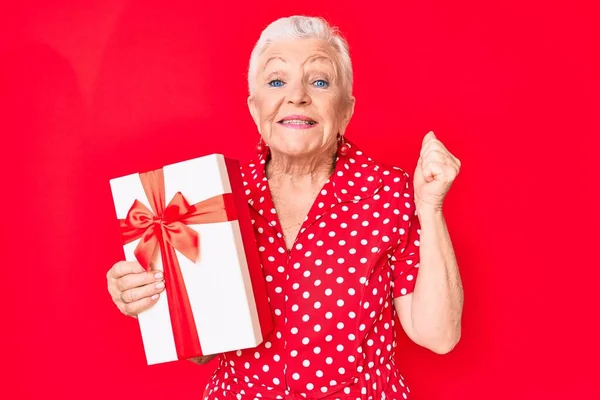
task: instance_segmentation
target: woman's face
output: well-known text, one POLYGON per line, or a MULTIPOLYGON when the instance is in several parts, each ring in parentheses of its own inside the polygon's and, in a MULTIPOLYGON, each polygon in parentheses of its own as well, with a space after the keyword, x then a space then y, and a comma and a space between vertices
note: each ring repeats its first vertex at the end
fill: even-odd
POLYGON ((331 152, 336 145, 338 132, 342 135, 353 113, 354 99, 343 86, 338 70, 335 51, 325 42, 313 39, 301 39, 270 44, 259 59, 254 93, 248 98, 249 109, 261 135, 272 151, 289 156, 299 157, 317 155, 324 152, 331 152))

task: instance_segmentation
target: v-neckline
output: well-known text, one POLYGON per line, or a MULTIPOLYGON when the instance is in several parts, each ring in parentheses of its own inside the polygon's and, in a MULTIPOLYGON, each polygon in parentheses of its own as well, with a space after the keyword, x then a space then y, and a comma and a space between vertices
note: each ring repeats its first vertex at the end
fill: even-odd
MULTIPOLYGON (((288 253, 291 252, 298 242, 299 239, 302 235, 318 218, 311 218, 315 212, 315 208, 318 208, 318 204, 322 203, 326 204, 324 200, 329 193, 328 187, 331 186, 331 181, 336 171, 335 167, 333 171, 322 185, 304 217, 294 239, 291 244, 291 247, 288 248, 284 229, 281 223, 280 212, 275 205, 273 199, 273 194, 271 186, 265 171, 266 185, 266 191, 268 194, 268 200, 272 210, 275 210, 274 217, 277 223, 272 225, 269 221, 269 225, 273 226, 281 236, 285 248, 288 253)), ((332 203, 322 214, 335 206, 338 202, 336 200, 335 204, 332 203)))
POLYGON ((299 230, 292 243, 291 249, 287 247, 284 232, 279 219, 279 212, 274 205, 270 183, 266 174, 266 167, 269 154, 268 148, 262 153, 257 161, 249 164, 250 171, 246 171, 249 175, 246 193, 250 204, 260 216, 266 220, 268 225, 273 228, 278 238, 282 240, 283 244, 282 248, 288 252, 292 251, 306 230, 337 205, 346 202, 355 202, 367 197, 375 195, 382 186, 381 174, 371 159, 363 154, 354 144, 347 140, 351 151, 346 155, 337 157, 334 169, 319 191, 303 220, 299 230), (358 178, 364 175, 369 175, 366 180, 358 178), (360 184, 356 184, 351 180, 357 180, 360 184))

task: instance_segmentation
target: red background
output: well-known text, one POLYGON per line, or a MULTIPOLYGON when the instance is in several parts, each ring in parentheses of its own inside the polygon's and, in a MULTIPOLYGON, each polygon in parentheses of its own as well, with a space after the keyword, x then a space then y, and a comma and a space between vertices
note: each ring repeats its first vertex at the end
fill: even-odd
POLYGON ((400 337, 399 363, 417 399, 600 399, 596 364, 600 353, 598 319, 598 201, 594 194, 598 179, 598 9, 572 1, 491 3, 481 1, 353 2, 261 2, 260 6, 219 2, 76 1, 4 2, 0 10, 0 66, 3 253, 2 394, 2 398, 153 398, 198 399, 214 364, 199 366, 185 362, 146 367, 136 320, 121 316, 106 293, 105 273, 122 255, 108 182, 110 178, 217 151, 243 159, 251 157, 258 137, 246 107, 246 69, 250 50, 266 24, 279 17, 299 13, 323 15, 347 34, 355 66, 357 109, 347 135, 380 160, 413 171, 423 135, 432 128, 464 165, 447 200, 446 214, 464 280, 465 300, 463 339, 453 353, 440 357, 400 337))

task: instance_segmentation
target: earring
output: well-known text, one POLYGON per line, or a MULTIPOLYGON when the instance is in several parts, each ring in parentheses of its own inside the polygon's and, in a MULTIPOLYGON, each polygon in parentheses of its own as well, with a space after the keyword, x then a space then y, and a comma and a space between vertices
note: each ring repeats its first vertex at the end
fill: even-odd
POLYGON ((262 155, 264 153, 266 146, 266 145, 263 141, 262 135, 259 141, 256 146, 256 151, 258 155, 262 155))
POLYGON ((348 153, 350 147, 349 146, 344 140, 343 134, 342 136, 341 134, 339 139, 338 146, 338 152, 340 156, 346 156, 348 153))

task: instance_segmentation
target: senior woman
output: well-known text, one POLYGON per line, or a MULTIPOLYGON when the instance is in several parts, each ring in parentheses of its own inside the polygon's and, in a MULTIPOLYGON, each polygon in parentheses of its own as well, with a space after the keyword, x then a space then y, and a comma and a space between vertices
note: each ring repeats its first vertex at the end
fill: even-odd
MULTIPOLYGON (((219 364, 203 394, 205 399, 261 398, 322 399, 407 399, 410 392, 396 365, 394 327, 396 315, 410 340, 439 354, 450 352, 460 339, 463 295, 458 268, 442 211, 443 200, 459 170, 460 163, 431 132, 425 136, 418 164, 412 178, 399 167, 390 168, 373 160, 343 136, 354 111, 352 66, 346 41, 321 18, 295 16, 274 21, 263 32, 251 55, 248 80, 250 94, 247 104, 260 134, 257 160, 241 167, 276 329, 258 347, 219 355, 219 364)), ((161 277, 145 271, 136 263, 118 262, 108 273, 108 288, 121 312, 133 316, 153 305, 165 286, 161 277)), ((203 365, 213 357, 192 360, 203 365)))

